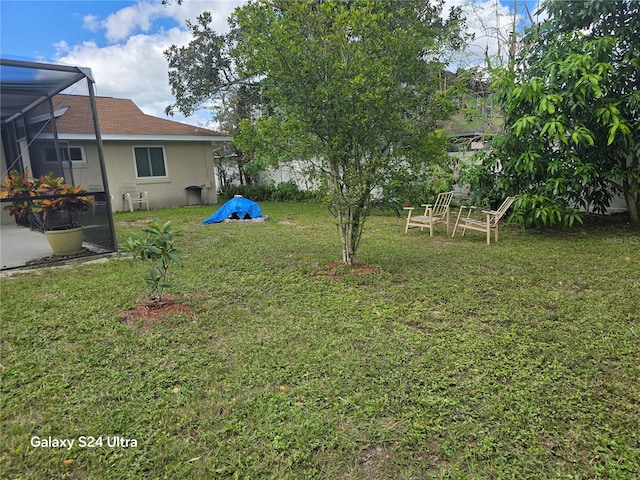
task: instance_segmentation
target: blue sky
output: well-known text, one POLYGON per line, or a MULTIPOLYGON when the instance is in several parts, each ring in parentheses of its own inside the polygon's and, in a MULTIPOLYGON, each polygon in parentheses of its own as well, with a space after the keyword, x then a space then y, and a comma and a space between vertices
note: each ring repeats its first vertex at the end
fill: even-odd
MULTIPOLYGON (((244 0, 186 0, 179 6, 174 2, 166 7, 161 5, 161 0, 131 1, 115 0, 0 0, 0 53, 2 57, 25 60, 54 62, 92 68, 98 95, 132 99, 146 114, 164 117, 164 108, 174 102, 168 83, 167 64, 162 52, 172 45, 186 45, 190 40, 185 23, 187 19, 194 19, 205 10, 212 12, 215 31, 226 31, 228 15, 244 0)), ((513 0, 473 0, 473 7, 467 15, 469 27, 476 32, 477 42, 468 51, 482 56, 487 44, 492 48, 491 41, 483 30, 495 28, 497 8, 506 27, 510 23, 509 10, 513 4, 513 0), (496 6, 496 1, 505 3, 496 6)), ((191 118, 176 116, 176 120, 206 126, 211 115, 204 111, 191 118)), ((448 5, 469 5, 470 0, 446 0, 448 5)))
POLYGON ((102 46, 106 46, 106 40, 103 36, 91 31, 85 27, 85 16, 93 15, 104 18, 115 11, 135 3, 131 1, 91 1, 3 0, 0 4, 0 21, 2 25, 0 36, 0 48, 4 57, 8 56, 33 60, 38 58, 53 59, 56 53, 55 44, 61 41, 65 41, 70 44, 82 43, 84 41, 94 41, 102 46))
MULTIPOLYGON (((174 44, 184 46, 190 39, 186 29, 186 19, 194 19, 205 10, 211 11, 214 17, 214 28, 219 32, 227 29, 226 18, 243 0, 185 0, 181 6, 174 2, 165 8, 159 0, 138 1, 76 0, 0 0, 0 54, 7 58, 68 64, 92 68, 98 95, 132 99, 146 114, 164 117, 164 108, 174 101, 168 84, 167 63, 162 52, 174 44)), ((201 125, 208 124, 210 115, 205 110, 189 119, 176 115, 175 120, 201 125)))

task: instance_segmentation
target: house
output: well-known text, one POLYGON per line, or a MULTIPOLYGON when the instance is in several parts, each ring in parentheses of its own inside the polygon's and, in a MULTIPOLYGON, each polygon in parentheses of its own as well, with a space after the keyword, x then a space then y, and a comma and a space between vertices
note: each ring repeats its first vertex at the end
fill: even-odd
MULTIPOLYGON (((90 108, 87 121, 91 126, 96 154, 85 158, 94 177, 100 181, 94 187, 99 194, 93 197, 100 202, 88 212, 84 212, 81 222, 83 234, 82 255, 99 255, 117 250, 115 230, 108 197, 105 193, 106 187, 106 177, 103 153, 95 107, 95 83, 89 69, 78 67, 0 58, 0 163, 3 177, 11 171, 28 172, 32 176, 39 173, 35 170, 47 168, 58 176, 65 175, 65 182, 75 186, 72 168, 64 168, 63 157, 57 132, 52 97, 68 89, 82 89, 87 92, 90 108), (52 153, 56 158, 55 162, 48 161, 41 156, 52 153)), ((3 208, 0 212, 0 269, 21 267, 33 262, 40 264, 51 262, 51 250, 44 235, 40 233, 42 217, 31 215, 23 216, 16 220, 4 209, 14 201, 4 195, 0 198, 3 208)), ((53 216, 64 220, 64 212, 58 212, 53 216)), ((52 198, 61 198, 55 194, 52 198)))
MULTIPOLYGON (((148 115, 142 112, 131 100, 96 96, 95 101, 104 154, 109 193, 114 197, 112 208, 117 212, 127 208, 122 199, 125 185, 135 184, 139 191, 147 191, 152 208, 177 207, 192 203, 215 204, 217 200, 214 166, 212 159, 212 142, 230 142, 230 137, 214 131, 148 115)), ((63 152, 63 165, 72 176, 76 184, 89 186, 101 184, 98 171, 89 167, 92 163, 88 159, 98 153, 91 117, 90 99, 86 96, 59 94, 52 98, 60 147, 63 152), (68 171, 69 162, 73 171, 68 171)), ((43 160, 44 165, 33 166, 36 173, 48 164, 53 165, 57 162, 55 151, 49 146, 37 156, 43 160)))
MULTIPOLYGON (((216 203, 216 190, 211 143, 229 141, 230 137, 212 131, 146 115, 131 100, 96 97, 93 76, 88 68, 0 58, 0 161, 2 178, 13 169, 36 177, 49 172, 64 177, 66 183, 87 188, 95 201, 93 208, 82 214, 83 254, 102 254, 117 250, 112 210, 123 210, 122 194, 127 183, 148 192, 152 207, 182 206, 192 203, 216 203)), ((43 235, 33 230, 37 219, 25 216, 16 221, 4 208, 0 212, 0 248, 1 269, 22 267, 32 262, 47 263, 51 253, 43 235)), ((3 208, 12 202, 12 198, 0 198, 3 208)))

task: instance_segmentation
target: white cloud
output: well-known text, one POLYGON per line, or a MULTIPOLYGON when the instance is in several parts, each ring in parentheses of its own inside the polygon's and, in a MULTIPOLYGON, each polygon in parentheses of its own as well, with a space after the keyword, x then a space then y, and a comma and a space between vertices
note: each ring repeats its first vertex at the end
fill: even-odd
POLYGON ((497 61, 506 59, 508 52, 508 40, 516 20, 516 31, 522 31, 523 27, 530 24, 531 17, 537 22, 543 19, 534 15, 541 0, 517 0, 515 4, 516 10, 514 19, 513 2, 506 6, 504 0, 445 0, 445 8, 446 12, 452 6, 461 7, 466 20, 467 30, 475 37, 463 52, 457 53, 451 60, 452 67, 469 67, 485 65, 485 55, 489 55, 495 67, 497 61))
MULTIPOLYGON (((227 31, 227 18, 233 9, 244 2, 240 0, 219 0, 215 1, 193 0, 186 0, 180 5, 175 1, 163 6, 160 1, 140 1, 130 6, 121 9, 111 14, 104 19, 99 21, 100 26, 105 30, 105 36, 108 41, 113 42, 123 41, 131 35, 137 32, 147 33, 151 31, 156 20, 163 18, 170 18, 178 22, 182 28, 188 19, 194 20, 202 11, 210 11, 214 20, 213 27, 215 31, 227 31)), ((95 17, 88 20, 94 20, 88 25, 91 27, 100 20, 95 17)))
POLYGON ((96 32, 101 28, 101 24, 98 17, 95 15, 86 15, 83 19, 83 28, 92 32, 96 32))
POLYGON ((100 48, 93 41, 69 47, 65 44, 59 44, 59 61, 68 64, 91 67, 98 95, 132 99, 146 113, 158 116, 164 116, 163 110, 172 100, 168 79, 167 66, 163 51, 173 44, 182 44, 188 41, 188 33, 178 29, 172 29, 161 34, 149 35, 135 35, 130 37, 123 43, 100 48))
MULTIPOLYGON (((100 48, 94 41, 71 45, 65 42, 56 43, 57 53, 55 61, 92 68, 98 95, 132 99, 145 113, 164 118, 164 108, 174 102, 168 82, 167 63, 162 52, 172 45, 186 45, 190 40, 185 23, 188 18, 194 21, 203 10, 212 12, 214 30, 220 32, 228 31, 227 19, 236 7, 243 4, 244 0, 186 0, 179 6, 175 1, 165 7, 158 0, 152 2, 142 1, 114 12, 105 18, 88 15, 84 17, 84 27, 96 33, 102 31, 109 45, 100 48), (180 26, 167 29, 156 28, 153 23, 163 18, 176 20, 180 26)), ((500 4, 498 0, 446 0, 445 9, 455 5, 462 6, 466 12, 469 29, 476 34, 476 39, 463 55, 451 60, 454 65, 470 66, 483 60, 485 49, 491 54, 497 53, 497 32, 505 32, 511 17, 510 9, 500 4)), ((188 119, 177 116, 173 119, 201 125, 211 116, 206 112, 201 112, 188 119)))
POLYGON ((104 20, 103 25, 105 29, 105 35, 108 41, 113 42, 121 41, 126 39, 136 31, 149 32, 152 27, 154 20, 165 16, 166 12, 160 2, 152 3, 141 2, 122 9, 110 15, 104 20))
MULTIPOLYGON (((227 19, 230 14, 243 1, 239 0, 203 1, 186 1, 180 6, 175 2, 165 7, 158 1, 154 3, 140 2, 115 12, 104 19, 89 15, 84 17, 84 27, 94 32, 103 30, 109 45, 100 48, 94 41, 71 45, 64 41, 56 44, 56 62, 91 68, 95 80, 97 95, 131 99, 144 113, 165 118, 164 109, 175 100, 171 93, 168 81, 168 67, 163 52, 172 45, 186 45, 191 39, 186 29, 186 19, 193 20, 205 10, 211 11, 214 19, 213 29, 220 32, 228 30, 227 19), (180 27, 154 31, 154 21, 161 18, 171 18, 179 22, 180 27)), ((208 112, 200 112, 187 119, 177 114, 173 120, 202 125, 210 119, 208 112)))

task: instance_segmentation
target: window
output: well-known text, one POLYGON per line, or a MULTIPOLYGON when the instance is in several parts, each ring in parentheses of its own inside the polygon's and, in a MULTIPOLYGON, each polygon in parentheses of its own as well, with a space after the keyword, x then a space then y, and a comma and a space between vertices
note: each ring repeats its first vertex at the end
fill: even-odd
POLYGON ((158 177, 167 177, 165 160, 163 147, 134 147, 134 153, 137 178, 158 177))
MULTIPOLYGON (((61 146, 60 149, 61 157, 62 161, 67 162, 70 160, 73 163, 79 163, 86 164, 86 159, 84 150, 84 146, 61 146)), ((45 158, 45 162, 49 162, 53 163, 58 162, 54 147, 45 147, 44 152, 45 158)))

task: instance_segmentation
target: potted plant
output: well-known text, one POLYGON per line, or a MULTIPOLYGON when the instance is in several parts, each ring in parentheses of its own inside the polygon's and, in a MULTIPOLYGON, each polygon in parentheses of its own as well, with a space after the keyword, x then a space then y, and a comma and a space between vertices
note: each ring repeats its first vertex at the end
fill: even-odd
POLYGON ((28 170, 23 173, 13 169, 3 180, 0 186, 0 198, 13 198, 13 203, 5 206, 4 210, 8 210, 10 215, 19 218, 26 216, 32 211, 33 205, 31 198, 37 195, 36 191, 39 185, 38 180, 29 177, 28 170))
POLYGON ((29 177, 28 170, 23 173, 13 170, 5 177, 0 188, 0 198, 13 198, 13 203, 3 208, 18 219, 27 215, 41 231, 44 231, 54 254, 63 255, 81 251, 83 238, 82 228, 78 221, 78 214, 87 210, 93 203, 93 199, 89 196, 82 196, 87 190, 81 187, 64 183, 64 177, 55 177, 51 172, 36 179, 29 177))

